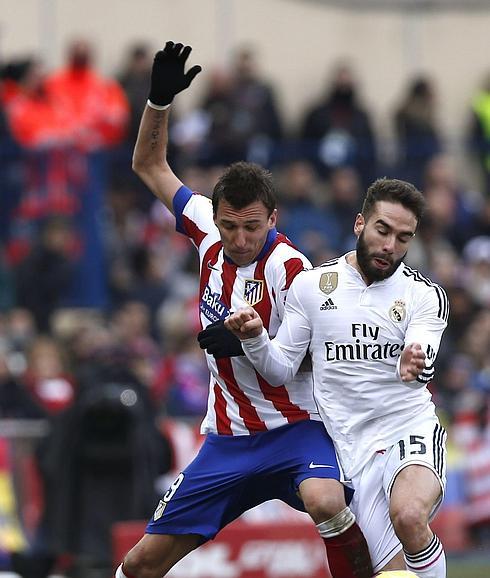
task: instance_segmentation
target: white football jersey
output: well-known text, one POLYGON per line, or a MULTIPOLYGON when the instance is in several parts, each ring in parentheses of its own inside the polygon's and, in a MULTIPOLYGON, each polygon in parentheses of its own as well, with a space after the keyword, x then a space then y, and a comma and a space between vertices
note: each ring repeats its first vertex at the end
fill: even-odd
MULTIPOLYGON (((229 313, 249 304, 257 310, 270 334, 274 336, 282 320, 287 292, 294 277, 312 264, 295 249, 287 238, 274 229, 269 232, 266 242, 256 261, 245 267, 238 267, 224 255, 219 233, 214 223, 211 200, 204 196, 193 192, 182 186, 175 195, 173 203, 177 230, 188 236, 199 251, 200 265, 200 319, 203 327, 228 317, 229 313)), ((311 371, 298 373, 296 377, 280 387, 273 387, 260 376, 245 356, 217 359, 206 353, 207 363, 210 370, 210 387, 207 412, 201 427, 201 433, 211 432, 226 435, 245 435, 274 428, 305 419, 320 419, 313 397, 311 371)))
POLYGON ((449 313, 448 299, 442 288, 402 263, 391 277, 367 286, 358 271, 347 263, 345 255, 314 269, 300 273, 289 289, 284 320, 273 343, 264 335, 243 342, 244 350, 260 373, 272 383, 278 383, 292 376, 305 353, 309 349, 313 361, 314 394, 323 420, 338 450, 345 473, 349 478, 359 471, 372 454, 397 442, 412 424, 435 414, 435 409, 426 386, 433 377, 435 360, 449 313), (426 354, 426 368, 415 382, 407 383, 401 382, 397 365, 404 346, 412 343, 420 343, 426 354))

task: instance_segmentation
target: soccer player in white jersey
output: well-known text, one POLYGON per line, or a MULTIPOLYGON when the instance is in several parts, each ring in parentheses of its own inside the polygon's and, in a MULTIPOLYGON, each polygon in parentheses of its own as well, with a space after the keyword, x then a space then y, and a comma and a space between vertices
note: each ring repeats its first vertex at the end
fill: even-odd
POLYGON ((289 290, 282 324, 273 340, 263 331, 261 319, 251 307, 235 312, 224 324, 241 338, 246 355, 269 383, 278 384, 293 378, 306 351, 312 355, 314 392, 322 418, 336 446, 346 476, 352 480, 355 493, 352 506, 369 545, 375 571, 402 569, 398 564, 400 557, 387 564, 402 547, 407 568, 420 577, 441 578, 445 576, 445 556, 441 543, 428 524, 442 501, 445 482, 445 432, 438 421, 427 385, 434 375, 434 364, 449 313, 448 300, 442 288, 402 262, 425 208, 423 196, 413 185, 394 179, 378 179, 369 188, 361 211, 355 219, 354 230, 358 240, 356 250, 297 276, 289 290))
POLYGON ((191 551, 214 536, 227 524, 252 507, 271 499, 280 499, 298 509, 308 511, 325 543, 330 569, 334 578, 371 578, 373 571, 366 542, 346 502, 346 491, 333 444, 321 420, 313 399, 311 370, 277 388, 261 378, 244 355, 239 340, 225 328, 223 322, 230 312, 249 303, 257 308, 267 328, 273 336, 282 319, 286 295, 292 279, 310 264, 276 228, 275 198, 270 174, 259 166, 247 163, 236 163, 225 171, 214 189, 212 201, 189 190, 174 174, 166 160, 168 107, 175 94, 188 87, 201 68, 195 66, 186 73, 184 66, 192 48, 168 42, 164 50, 157 52, 153 65, 150 96, 142 118, 133 160, 133 168, 157 197, 175 214, 178 231, 187 235, 200 253, 200 318, 204 329, 200 335, 201 345, 208 350, 206 357, 211 374, 208 408, 201 430, 206 437, 198 456, 177 478, 160 501, 143 537, 130 551, 116 572, 117 578, 161 578, 178 561, 191 551))

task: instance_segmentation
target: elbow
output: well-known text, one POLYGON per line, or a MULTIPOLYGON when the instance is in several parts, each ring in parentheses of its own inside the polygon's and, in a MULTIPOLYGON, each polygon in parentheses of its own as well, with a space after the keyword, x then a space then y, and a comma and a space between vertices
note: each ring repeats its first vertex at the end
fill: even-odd
POLYGON ((132 169, 135 174, 141 178, 150 171, 150 163, 144 159, 136 155, 134 155, 132 159, 132 169))
POLYGON ((270 386, 275 387, 280 387, 293 379, 292 373, 283 371, 281 372, 270 372, 268 371, 261 375, 267 382, 270 386))
POLYGON ((142 181, 149 185, 156 179, 165 177, 167 174, 171 174, 171 170, 166 162, 157 161, 151 157, 147 157, 138 155, 134 155, 132 159, 132 170, 142 181))

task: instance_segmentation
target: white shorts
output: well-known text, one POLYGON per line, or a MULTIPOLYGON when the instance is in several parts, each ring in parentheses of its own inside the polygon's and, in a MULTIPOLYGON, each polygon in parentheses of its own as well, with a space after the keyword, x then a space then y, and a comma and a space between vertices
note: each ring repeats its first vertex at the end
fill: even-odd
POLYGON ((389 514, 389 503, 392 486, 398 473, 406 466, 416 464, 426 466, 434 472, 441 485, 442 494, 431 513, 431 520, 439 508, 444 494, 446 478, 446 432, 436 419, 414 426, 410 432, 396 444, 374 454, 369 461, 358 474, 353 477, 352 482, 355 492, 350 506, 355 515, 368 543, 375 573, 384 567, 402 547, 394 531, 389 514))

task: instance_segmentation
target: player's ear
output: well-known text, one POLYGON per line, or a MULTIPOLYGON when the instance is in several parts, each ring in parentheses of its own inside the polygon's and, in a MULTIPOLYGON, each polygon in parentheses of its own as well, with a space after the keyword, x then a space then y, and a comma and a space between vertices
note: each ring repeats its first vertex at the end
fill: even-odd
POLYGON ((365 220, 362 214, 358 213, 355 220, 354 227, 354 232, 357 237, 359 237, 363 230, 365 225, 365 220))
POLYGON ((269 225, 269 229, 271 229, 275 227, 277 222, 277 209, 274 209, 269 217, 268 224, 269 225))

